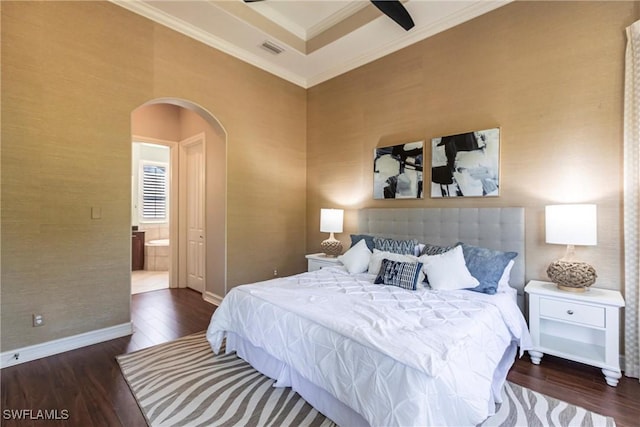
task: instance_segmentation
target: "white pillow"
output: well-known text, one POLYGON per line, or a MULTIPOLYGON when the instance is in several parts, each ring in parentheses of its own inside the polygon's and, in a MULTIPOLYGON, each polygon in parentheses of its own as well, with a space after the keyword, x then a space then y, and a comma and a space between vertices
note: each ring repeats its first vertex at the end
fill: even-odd
POLYGON ((478 280, 472 276, 467 268, 461 246, 457 246, 452 249, 442 254, 430 256, 424 255, 417 259, 424 263, 423 269, 426 273, 431 289, 446 290, 473 288, 479 285, 478 280))
MULTIPOLYGON (((418 257, 411 255, 407 255, 383 251, 377 250, 379 249, 374 249, 373 253, 371 256, 368 266, 368 274, 378 274, 380 270, 383 259, 388 259, 392 261, 407 262, 418 262, 418 257)), ((419 278, 420 282, 423 280, 419 278)))
POLYGON ((509 262, 505 268, 501 277, 498 283, 497 292, 510 292, 512 288, 509 284, 510 277, 510 273, 514 264, 514 260, 512 258, 509 262))
POLYGON ((350 274, 366 272, 369 265, 369 262, 372 254, 368 248, 364 239, 363 239, 353 246, 342 255, 338 256, 337 258, 346 268, 350 274))

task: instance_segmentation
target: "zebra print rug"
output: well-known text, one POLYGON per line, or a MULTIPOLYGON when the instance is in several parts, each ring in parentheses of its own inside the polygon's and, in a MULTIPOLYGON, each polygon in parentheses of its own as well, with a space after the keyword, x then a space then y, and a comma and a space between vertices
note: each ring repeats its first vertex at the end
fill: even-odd
MULTIPOLYGON (((204 333, 200 333, 117 357, 122 372, 147 421, 150 426, 174 426, 178 427, 207 426, 337 426, 333 422, 317 411, 289 388, 273 388, 274 381, 257 372, 247 363, 234 354, 214 356, 204 333)), ((508 382, 503 391, 503 402, 495 415, 487 419, 481 426, 559 426, 616 426, 613 418, 603 416, 508 382)))

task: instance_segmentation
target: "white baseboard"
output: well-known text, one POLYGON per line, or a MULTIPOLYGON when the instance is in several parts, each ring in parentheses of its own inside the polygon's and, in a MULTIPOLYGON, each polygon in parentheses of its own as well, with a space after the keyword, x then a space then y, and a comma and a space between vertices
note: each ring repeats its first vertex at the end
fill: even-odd
POLYGON ((203 295, 203 299, 208 302, 216 306, 220 305, 223 299, 223 297, 208 291, 206 291, 203 295))
POLYGON ((118 325, 46 342, 13 350, 0 353, 0 369, 68 351, 133 334, 133 326, 131 322, 118 325))

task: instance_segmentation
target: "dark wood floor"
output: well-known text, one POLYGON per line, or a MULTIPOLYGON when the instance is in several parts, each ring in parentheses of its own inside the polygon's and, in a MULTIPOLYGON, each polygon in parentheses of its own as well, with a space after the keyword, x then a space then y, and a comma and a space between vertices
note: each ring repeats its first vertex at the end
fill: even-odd
MULTIPOLYGON (((144 348, 206 329, 214 307, 203 301, 197 292, 186 290, 163 290, 134 295, 132 299, 132 317, 135 327, 134 335, 3 369, 1 373, 1 412, 0 424, 7 427, 12 426, 116 426, 133 427, 146 425, 139 409, 115 361, 117 355, 144 348), (69 419, 58 421, 19 421, 6 419, 6 410, 14 409, 51 410, 56 408, 62 416, 62 410, 68 411, 69 419)), ((516 362, 509 375, 509 380, 537 391, 575 404, 596 412, 614 417, 619 427, 635 427, 640 425, 640 384, 637 379, 622 378, 617 388, 607 386, 599 369, 546 356, 540 366, 533 365, 526 356, 516 362)))

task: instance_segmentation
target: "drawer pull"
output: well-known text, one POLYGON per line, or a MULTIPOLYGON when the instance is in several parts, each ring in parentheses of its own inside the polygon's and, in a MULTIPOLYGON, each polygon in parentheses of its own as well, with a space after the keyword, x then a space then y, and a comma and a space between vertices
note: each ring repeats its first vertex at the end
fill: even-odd
POLYGON ((572 310, 567 310, 567 314, 572 315, 574 314, 574 311, 572 310))

